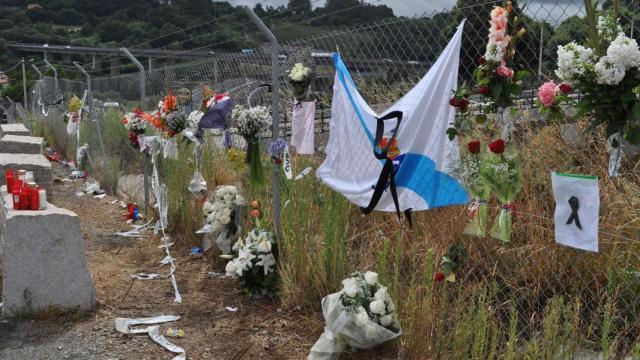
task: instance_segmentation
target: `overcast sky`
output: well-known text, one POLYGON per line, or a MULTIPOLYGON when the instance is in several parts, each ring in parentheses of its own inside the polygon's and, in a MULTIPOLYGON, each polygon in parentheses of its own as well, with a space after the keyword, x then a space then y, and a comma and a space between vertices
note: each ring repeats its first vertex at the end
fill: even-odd
MULTIPOLYGON (((527 14, 535 18, 546 20, 551 23, 555 23, 577 13, 584 15, 582 0, 520 0, 519 5, 527 4, 527 14)), ((436 11, 451 9, 457 0, 365 0, 368 2, 385 4, 393 9, 396 15, 407 16, 430 14, 436 11)), ((255 5, 257 2, 267 6, 273 6, 286 5, 289 0, 229 0, 233 5, 248 4, 255 5)), ((314 6, 324 6, 325 0, 310 0, 314 6)), ((477 0, 484 2, 488 0, 477 0)))

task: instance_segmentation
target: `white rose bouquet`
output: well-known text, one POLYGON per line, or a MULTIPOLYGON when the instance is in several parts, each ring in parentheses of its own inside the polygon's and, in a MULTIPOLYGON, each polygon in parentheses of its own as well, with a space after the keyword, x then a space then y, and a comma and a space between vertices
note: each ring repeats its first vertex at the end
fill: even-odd
POLYGON ((308 360, 315 360, 334 359, 347 345, 360 349, 369 349, 395 338, 401 334, 401 329, 396 316, 395 307, 386 288, 379 283, 377 273, 369 272, 363 273, 356 272, 342 282, 344 288, 339 292, 329 295, 322 300, 323 313, 326 323, 325 331, 311 349, 308 360))
POLYGON ((226 264, 226 272, 227 276, 238 277, 242 279, 247 293, 252 294, 266 295, 269 292, 274 289, 277 281, 275 252, 278 246, 272 233, 262 228, 255 228, 249 232, 245 239, 237 241, 233 247, 233 252, 236 256, 226 256, 231 257, 231 261, 226 264))
POLYGON ((203 206, 203 213, 205 221, 205 225, 200 232, 205 233, 214 233, 219 232, 226 228, 231 222, 238 208, 245 205, 246 201, 235 186, 227 185, 225 186, 220 186, 215 192, 212 200, 207 200, 203 206))
POLYGON ((290 70, 288 75, 290 84, 293 86, 294 92, 294 96, 298 102, 302 101, 309 96, 308 91, 310 85, 313 78, 312 70, 308 67, 301 63, 296 63, 292 69, 290 70))

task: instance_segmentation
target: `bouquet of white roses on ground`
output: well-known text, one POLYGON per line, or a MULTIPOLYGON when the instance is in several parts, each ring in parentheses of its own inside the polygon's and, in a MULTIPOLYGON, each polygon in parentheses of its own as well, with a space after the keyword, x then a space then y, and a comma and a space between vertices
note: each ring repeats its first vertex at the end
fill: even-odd
POLYGON ((270 111, 268 107, 259 106, 248 108, 241 106, 236 106, 232 112, 233 125, 245 139, 247 143, 247 162, 250 166, 250 181, 254 184, 261 184, 265 181, 260 156, 260 152, 258 135, 262 132, 266 131, 270 127, 272 120, 270 111))
POLYGON ((498 217, 491 230, 491 236, 506 243, 510 242, 511 228, 513 219, 516 209, 513 201, 521 189, 522 183, 520 167, 517 155, 514 151, 505 151, 506 147, 505 143, 502 139, 498 139, 489 144, 489 148, 492 154, 486 157, 480 170, 481 177, 502 204, 498 217))
POLYGON ((274 237, 272 233, 262 228, 255 228, 248 233, 245 239, 241 239, 236 242, 233 247, 233 255, 224 257, 232 259, 226 266, 226 272, 227 276, 238 277, 243 281, 246 292, 250 295, 265 295, 274 289, 277 282, 276 261, 274 254, 277 250, 277 245, 274 237))
MULTIPOLYGON (((620 2, 614 0, 610 12, 597 18, 597 1, 587 0, 585 4, 588 33, 586 46, 571 42, 563 46, 558 46, 558 66, 555 74, 563 83, 568 92, 575 90, 582 95, 576 104, 578 111, 573 118, 588 116, 592 119, 591 129, 602 126, 608 139, 608 148, 610 153, 609 172, 610 176, 618 176, 621 154, 620 147, 623 139, 632 144, 640 144, 640 49, 635 39, 629 37, 623 32, 618 20, 620 2)), ((552 103, 553 95, 550 84, 547 92, 544 88, 540 88, 540 98, 552 103)), ((563 102, 572 104, 574 100, 566 96, 563 102)))
POLYGON ((463 159, 460 174, 461 180, 467 191, 474 199, 470 205, 468 211, 468 222, 464 230, 464 234, 485 237, 487 228, 487 204, 490 193, 490 189, 484 181, 480 174, 483 159, 480 140, 473 140, 467 143, 467 149, 468 153, 463 159))
POLYGON ((296 63, 293 68, 289 72, 288 76, 289 78, 289 82, 292 86, 294 90, 293 94, 295 98, 299 103, 309 96, 308 91, 310 85, 313 78, 312 70, 308 67, 301 63, 296 63))
POLYGON ((246 201, 235 186, 227 185, 221 186, 214 192, 213 198, 206 201, 203 206, 203 213, 205 224, 197 233, 220 234, 224 235, 222 240, 218 242, 219 249, 225 254, 229 253, 231 245, 229 239, 238 232, 238 227, 235 220, 238 219, 240 208, 246 205, 246 201))
POLYGON ((348 345, 358 349, 369 349, 395 338, 401 334, 401 329, 395 313, 395 307, 386 288, 378 282, 378 275, 373 272, 360 273, 356 272, 343 281, 343 289, 339 292, 329 295, 322 300, 323 313, 326 323, 325 331, 311 349, 308 360, 316 360, 335 359, 348 345))

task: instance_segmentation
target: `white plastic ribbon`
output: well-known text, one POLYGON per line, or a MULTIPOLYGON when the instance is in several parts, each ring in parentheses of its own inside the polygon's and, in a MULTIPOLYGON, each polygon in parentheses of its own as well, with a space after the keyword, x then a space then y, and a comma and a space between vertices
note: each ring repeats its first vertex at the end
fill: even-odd
POLYGON ((160 326, 156 325, 142 328, 134 328, 131 326, 140 325, 151 325, 180 320, 180 316, 166 315, 156 316, 158 317, 136 318, 115 318, 115 330, 124 334, 141 334, 146 333, 155 342, 167 350, 178 355, 173 358, 173 360, 186 360, 186 353, 184 349, 168 341, 165 337, 160 334, 160 326))
POLYGON ((177 142, 175 136, 164 141, 163 148, 164 159, 170 159, 177 160, 178 158, 178 153, 177 142))
POLYGON ((159 219, 154 227, 155 233, 162 233, 160 248, 164 250, 165 256, 160 262, 161 265, 170 265, 170 273, 164 277, 156 274, 147 274, 143 273, 134 275, 131 277, 141 280, 151 280, 169 277, 174 289, 174 302, 181 303, 181 295, 178 289, 175 275, 176 269, 175 260, 171 257, 170 248, 173 244, 169 242, 170 238, 165 232, 167 223, 168 203, 168 190, 166 184, 160 184, 159 174, 158 174, 156 157, 161 153, 164 143, 156 137, 149 137, 145 143, 149 147, 152 161, 152 179, 151 183, 153 192, 156 198, 156 208, 158 209, 159 219))

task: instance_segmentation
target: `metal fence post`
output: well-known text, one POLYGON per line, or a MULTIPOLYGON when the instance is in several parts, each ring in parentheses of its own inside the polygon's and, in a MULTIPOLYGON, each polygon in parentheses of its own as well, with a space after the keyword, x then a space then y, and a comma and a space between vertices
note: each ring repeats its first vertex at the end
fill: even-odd
MULTIPOLYGON (((38 90, 40 99, 42 95, 42 77, 43 79, 42 72, 34 65, 36 64, 31 63, 31 67, 38 73, 38 90)), ((36 112, 35 109, 35 101, 36 103, 35 94, 35 86, 34 88, 34 96, 32 100, 32 110, 34 117, 36 112)))
POLYGON ((23 105, 25 109, 28 109, 27 100, 27 91, 26 72, 25 60, 23 57, 21 61, 22 66, 22 70, 23 88, 23 105))
POLYGON ((57 103, 58 99, 59 90, 58 75, 57 70, 45 57, 44 62, 54 73, 54 103, 57 103))
MULTIPOLYGON (((280 78, 279 57, 280 45, 275 36, 249 6, 244 6, 244 10, 249 17, 268 38, 271 46, 272 76, 272 119, 273 123, 272 130, 272 140, 276 140, 279 136, 279 82, 280 78)), ((280 186, 280 180, 279 167, 274 161, 273 170, 273 197, 274 221, 276 237, 279 241, 281 232, 280 186)))
POLYGON ((73 62, 74 66, 80 70, 86 78, 87 94, 87 99, 89 102, 89 115, 88 117, 91 122, 95 122, 98 135, 98 138, 102 154, 102 157, 104 162, 104 166, 107 166, 108 162, 107 153, 106 153, 102 134, 100 122, 94 119, 94 104, 92 94, 92 83, 91 78, 89 74, 78 62, 73 62))
MULTIPOLYGON (((120 50, 137 66, 140 71, 140 93, 141 97, 140 108, 144 108, 144 103, 146 95, 146 76, 144 66, 129 52, 130 51, 123 46, 120 50)), ((149 206, 149 192, 148 169, 148 159, 149 157, 147 152, 145 152, 143 168, 144 193, 145 211, 149 206)))

